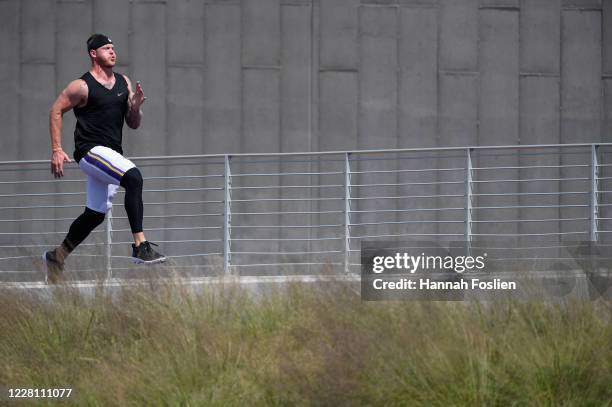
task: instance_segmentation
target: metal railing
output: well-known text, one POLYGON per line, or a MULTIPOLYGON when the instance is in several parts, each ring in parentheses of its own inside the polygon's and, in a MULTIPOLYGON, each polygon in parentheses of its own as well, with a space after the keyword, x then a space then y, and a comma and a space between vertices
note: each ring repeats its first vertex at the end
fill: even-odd
MULTIPOLYGON (((160 244, 173 261, 159 269, 199 276, 222 272, 243 275, 315 274, 327 269, 349 273, 358 267, 361 241, 414 239, 442 241, 465 241, 469 250, 480 241, 511 239, 523 242, 525 248, 545 247, 559 249, 564 239, 589 240, 605 244, 612 239, 612 143, 592 144, 485 146, 301 153, 160 156, 132 158, 145 175, 145 230, 149 239, 160 244)), ((60 243, 71 222, 83 209, 85 198, 85 178, 75 165, 66 166, 66 180, 57 181, 49 178, 48 160, 0 162, 0 281, 41 280, 38 261, 41 252, 60 243)), ((105 228, 99 228, 73 253, 68 270, 79 279, 104 278, 129 278, 143 272, 142 267, 131 265, 129 256, 130 232, 119 192, 113 211, 108 213, 105 228)))

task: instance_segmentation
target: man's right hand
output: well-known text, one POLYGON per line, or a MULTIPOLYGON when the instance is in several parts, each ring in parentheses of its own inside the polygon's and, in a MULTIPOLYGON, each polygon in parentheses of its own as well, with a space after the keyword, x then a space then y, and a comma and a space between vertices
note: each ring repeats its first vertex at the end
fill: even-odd
POLYGON ((51 171, 55 178, 60 178, 64 175, 63 172, 63 168, 64 162, 70 162, 72 161, 69 157, 63 150, 60 149, 53 151, 51 161, 51 171))

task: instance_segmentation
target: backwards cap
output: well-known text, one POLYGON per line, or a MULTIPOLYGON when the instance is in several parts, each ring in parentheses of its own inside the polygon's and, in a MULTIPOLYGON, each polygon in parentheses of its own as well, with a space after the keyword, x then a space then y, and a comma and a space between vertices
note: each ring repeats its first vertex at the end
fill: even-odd
POLYGON ((98 49, 98 48, 108 44, 112 44, 112 40, 110 38, 103 34, 92 34, 87 41, 87 48, 88 52, 93 49, 98 49))

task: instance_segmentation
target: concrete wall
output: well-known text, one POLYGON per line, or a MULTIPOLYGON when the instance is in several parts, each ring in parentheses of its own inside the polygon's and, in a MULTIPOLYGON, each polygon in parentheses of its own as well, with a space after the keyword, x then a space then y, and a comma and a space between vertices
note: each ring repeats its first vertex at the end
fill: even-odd
MULTIPOLYGON (((1 160, 48 159, 48 108, 67 83, 89 69, 84 40, 93 32, 104 32, 113 39, 119 60, 116 70, 142 82, 147 98, 142 127, 136 131, 124 128, 124 145, 127 156, 211 153, 279 152, 413 147, 522 144, 612 141, 612 0, 97 0, 0 0, 0 120, 2 124, 1 160)), ((477 198, 473 205, 529 205, 531 197, 522 193, 583 190, 583 184, 479 184, 473 192, 488 195, 477 198), (513 197, 500 198, 489 194, 515 192, 513 197)), ((526 233, 570 231, 583 228, 584 224, 498 224, 485 212, 477 212, 476 233, 526 233)), ((465 226, 441 223, 456 218, 449 213, 421 212, 413 219, 390 213, 382 221, 414 220, 410 233, 462 233, 465 226)), ((571 158, 490 155, 473 155, 474 166, 572 165, 571 158)), ((354 184, 454 181, 443 173, 404 173, 391 178, 376 175, 353 177, 354 184)), ((401 186, 377 189, 376 195, 408 195, 463 194, 463 186, 401 186)), ((509 219, 583 217, 583 209, 515 209, 504 214, 509 219)), ((465 166, 464 156, 404 157, 403 169, 465 166)), ((501 176, 508 178, 573 177, 577 169, 507 169, 501 176)), ((337 169, 337 163, 267 164, 259 169, 311 172, 337 169)), ((312 189, 298 197, 310 199, 283 208, 302 211, 331 209, 316 201, 334 194, 312 189)), ((406 200, 401 208, 422 208, 464 205, 461 200, 406 200)), ((237 231, 235 237, 304 237, 302 230, 271 231, 257 230, 252 234, 237 231)), ((396 201, 358 201, 352 207, 359 210, 400 209, 396 201)), ((72 153, 75 117, 66 113, 63 132, 63 148, 72 153)), ((192 170, 151 167, 148 176, 174 176, 192 170)), ((387 170, 393 167, 375 162, 354 162, 353 170, 387 170)), ((406 227, 387 226, 354 231, 362 234, 403 232, 406 227)), ((578 196, 553 196, 546 202, 553 205, 574 203, 578 196)), ((297 223, 330 223, 325 219, 306 215, 289 219, 297 223)), ((155 235, 155 239, 179 239, 180 232, 166 232, 155 235)), ((290 250, 284 243, 264 245, 266 250, 290 250)), ((169 206, 150 214, 161 215, 181 209, 169 206)), ((352 221, 375 221, 373 215, 365 213, 352 221)), ((267 179, 275 184, 301 183, 297 180, 267 179)), ((71 204, 75 197, 57 197, 57 204, 71 204)), ((259 210, 243 203, 234 210, 259 210)), ((55 217, 68 217, 74 212, 57 211, 55 217)), ((263 197, 270 192, 252 193, 249 198, 263 197)), ((290 220, 282 217, 268 221, 273 224, 290 220)), ((66 229, 66 222, 56 224, 58 232, 66 229)), ((3 186, 3 192, 12 193, 14 186, 3 186)), ((169 196, 158 196, 155 200, 171 200, 169 196)), ((258 223, 250 217, 243 224, 258 223)), ((284 191, 282 198, 296 197, 284 191)), ((206 181, 194 186, 211 186, 206 181)), ((158 227, 175 225, 170 221, 158 227)))
MULTIPOLYGON (((7 146, 0 151, 0 160, 47 158, 47 111, 58 91, 89 67, 83 41, 94 31, 106 32, 115 42, 121 71, 142 82, 148 97, 143 125, 137 132, 126 130, 127 155, 223 152, 287 151, 470 144, 503 144, 610 140, 610 133, 603 120, 611 109, 608 93, 612 61, 611 2, 598 0, 211 0, 138 1, 109 0, 1 0, 0 84, 3 137, 7 146)), ((65 120, 64 145, 71 151, 74 120, 70 113, 65 120)))

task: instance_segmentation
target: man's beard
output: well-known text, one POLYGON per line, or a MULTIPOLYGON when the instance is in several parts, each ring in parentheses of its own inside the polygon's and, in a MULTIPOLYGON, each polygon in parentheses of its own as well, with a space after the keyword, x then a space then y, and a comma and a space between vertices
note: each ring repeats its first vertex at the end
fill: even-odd
POLYGON ((112 68, 116 64, 116 60, 114 61, 113 62, 110 58, 108 59, 100 59, 98 62, 99 65, 105 68, 112 68))

